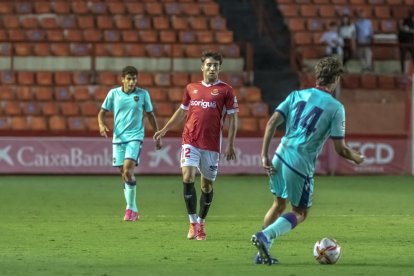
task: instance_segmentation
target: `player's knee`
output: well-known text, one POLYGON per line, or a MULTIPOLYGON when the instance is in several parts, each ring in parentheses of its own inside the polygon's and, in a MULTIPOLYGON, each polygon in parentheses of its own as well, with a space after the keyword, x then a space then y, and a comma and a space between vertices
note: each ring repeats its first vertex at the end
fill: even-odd
POLYGON ((205 184, 201 186, 201 190, 205 193, 210 193, 212 191, 213 187, 212 188, 212 183, 207 183, 209 184, 205 184))
POLYGON ((130 182, 134 181, 134 176, 133 171, 129 170, 125 170, 123 175, 124 179, 126 182, 130 182))

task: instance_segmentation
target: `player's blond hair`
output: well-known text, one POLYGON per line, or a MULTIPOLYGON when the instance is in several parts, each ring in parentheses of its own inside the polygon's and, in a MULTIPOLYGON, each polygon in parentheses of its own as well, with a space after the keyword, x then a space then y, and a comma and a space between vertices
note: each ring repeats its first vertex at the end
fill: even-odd
POLYGON ((337 77, 341 76, 343 73, 343 69, 342 62, 335 56, 329 56, 319 60, 316 64, 315 67, 316 84, 321 86, 325 86, 331 84, 332 84, 336 81, 337 77))

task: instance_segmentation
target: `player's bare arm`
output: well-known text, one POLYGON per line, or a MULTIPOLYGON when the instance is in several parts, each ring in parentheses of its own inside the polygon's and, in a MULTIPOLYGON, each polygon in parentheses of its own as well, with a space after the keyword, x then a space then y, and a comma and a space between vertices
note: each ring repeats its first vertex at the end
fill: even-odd
POLYGON ((107 112, 106 110, 102 109, 101 109, 98 114, 98 122, 100 135, 107 138, 108 136, 107 131, 108 133, 109 129, 106 125, 104 119, 105 115, 107 112))
POLYGON ((344 158, 355 162, 356 164, 360 164, 363 162, 365 157, 359 153, 353 150, 348 146, 346 145, 345 140, 346 139, 335 139, 334 142, 335 149, 338 154, 339 155, 344 158))
MULTIPOLYGON (((155 133, 159 130, 157 121, 154 113, 152 112, 146 112, 147 117, 150 124, 154 132, 155 133)), ((162 147, 161 136, 160 138, 155 140, 156 145, 155 146, 157 150, 161 149, 162 147)))
POLYGON ((228 142, 225 149, 225 156, 226 160, 236 160, 236 155, 234 147, 234 142, 236 135, 238 122, 238 118, 237 113, 227 115, 229 116, 229 127, 228 138, 228 142))
POLYGON ((266 126, 265 133, 263 139, 261 155, 262 159, 262 165, 266 172, 270 175, 275 173, 275 168, 274 168, 268 155, 269 147, 271 140, 273 137, 278 126, 282 124, 284 121, 284 117, 277 111, 273 113, 273 114, 269 119, 266 126))
POLYGON ((154 140, 157 140, 164 136, 166 136, 165 135, 171 127, 182 122, 185 118, 187 114, 187 111, 179 107, 170 119, 163 128, 155 133, 153 137, 154 140))

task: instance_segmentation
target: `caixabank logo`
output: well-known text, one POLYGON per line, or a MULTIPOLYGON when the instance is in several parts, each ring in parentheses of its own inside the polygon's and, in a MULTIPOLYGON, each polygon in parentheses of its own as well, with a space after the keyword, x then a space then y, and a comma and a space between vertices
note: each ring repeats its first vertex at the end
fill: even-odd
POLYGON ((0 163, 5 163, 9 165, 9 166, 13 166, 14 164, 14 163, 10 155, 11 144, 3 148, 0 148, 0 163))

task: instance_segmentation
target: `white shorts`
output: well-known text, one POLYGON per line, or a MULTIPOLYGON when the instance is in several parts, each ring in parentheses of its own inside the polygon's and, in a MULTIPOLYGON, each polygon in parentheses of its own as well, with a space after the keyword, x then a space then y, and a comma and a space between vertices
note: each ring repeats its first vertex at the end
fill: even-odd
POLYGON ((209 180, 214 181, 217 175, 219 159, 219 153, 214 151, 204 150, 194 147, 188 144, 183 144, 181 151, 181 168, 190 166, 197 167, 203 177, 209 180))

